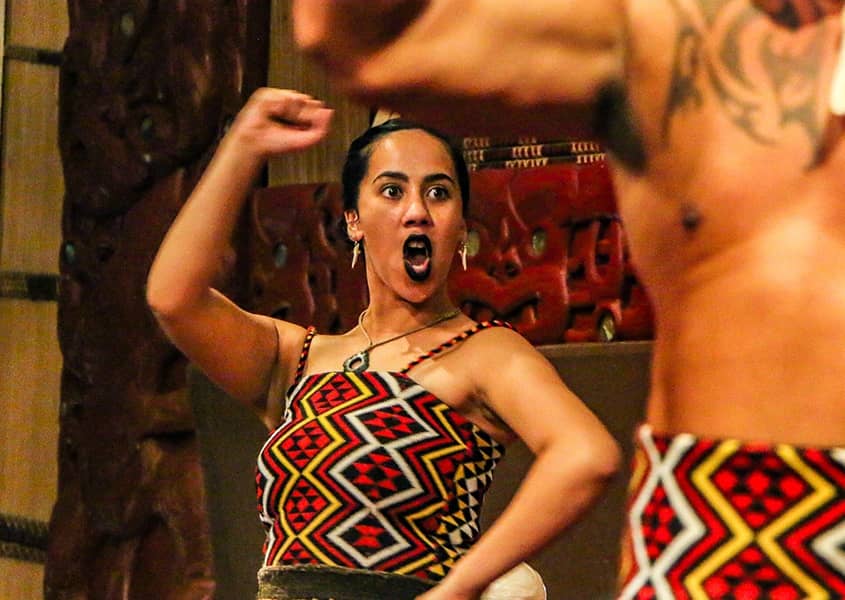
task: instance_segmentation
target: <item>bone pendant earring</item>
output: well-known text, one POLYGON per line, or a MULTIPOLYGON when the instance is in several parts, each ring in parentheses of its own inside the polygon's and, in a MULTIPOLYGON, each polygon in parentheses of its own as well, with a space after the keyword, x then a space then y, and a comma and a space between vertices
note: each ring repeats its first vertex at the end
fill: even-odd
POLYGON ((360 253, 360 242, 358 239, 354 244, 352 252, 352 256, 351 269, 355 269, 360 253))
POLYGON ((459 252, 460 257, 463 270, 466 271, 467 269, 467 251, 466 242, 464 241, 461 245, 459 252))

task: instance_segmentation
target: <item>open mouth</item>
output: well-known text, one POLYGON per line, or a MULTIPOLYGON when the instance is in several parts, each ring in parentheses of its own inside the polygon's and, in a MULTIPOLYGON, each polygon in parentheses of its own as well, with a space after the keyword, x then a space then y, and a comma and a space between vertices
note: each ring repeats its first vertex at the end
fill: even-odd
POLYGON ((403 257, 405 270, 411 279, 415 281, 423 281, 428 278, 431 272, 431 261, 432 247, 430 239, 426 235, 418 234, 414 234, 407 238, 403 246, 403 257))

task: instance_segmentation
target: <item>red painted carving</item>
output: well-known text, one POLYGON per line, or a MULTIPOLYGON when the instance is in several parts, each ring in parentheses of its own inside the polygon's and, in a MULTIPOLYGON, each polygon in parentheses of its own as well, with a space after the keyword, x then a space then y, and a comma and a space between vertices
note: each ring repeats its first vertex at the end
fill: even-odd
POLYGON ((250 308, 256 312, 278 316, 297 323, 314 324, 320 332, 339 333, 354 327, 360 311, 366 306, 367 294, 363 263, 350 270, 350 246, 339 225, 342 215, 342 201, 339 183, 293 185, 259 190, 254 194, 251 204, 249 265, 250 269, 250 308))
MULTIPOLYGON (((69 0, 70 32, 65 48, 60 81, 60 144, 66 186, 60 270, 59 339, 63 356, 58 497, 52 514, 45 579, 45 598, 211 598, 214 588, 209 531, 203 498, 204 490, 192 416, 185 386, 185 359, 162 337, 145 303, 143 288, 149 266, 163 236, 197 178, 216 140, 258 77, 253 68, 262 74, 266 55, 267 0, 190 0, 158 3, 140 0, 106 3, 69 0)), ((220 284, 237 299, 244 284, 224 277, 220 284)))
MULTIPOLYGON (((527 169, 486 169, 471 173, 472 196, 467 221, 470 234, 468 269, 464 272, 456 258, 450 281, 450 296, 467 314, 479 320, 504 317, 535 344, 593 341, 600 339, 649 339, 653 331, 651 306, 630 265, 623 229, 617 214, 611 180, 604 161, 585 165, 563 164, 527 169)), ((261 190, 254 195, 250 233, 251 307, 258 312, 280 315, 300 324, 316 324, 319 331, 338 332, 351 328, 367 301, 363 269, 350 271, 348 245, 334 227, 343 214, 338 183, 314 185, 286 186, 261 190), (284 253, 284 265, 273 261, 284 253)))
POLYGON ((468 220, 470 239, 477 235, 477 254, 469 258, 467 272, 454 268, 450 288, 452 297, 466 313, 477 319, 502 318, 509 321, 534 344, 594 341, 602 339, 646 339, 652 335, 651 308, 629 262, 623 229, 618 217, 611 179, 604 161, 587 164, 560 164, 520 170, 485 170, 472 173, 472 194, 468 220))

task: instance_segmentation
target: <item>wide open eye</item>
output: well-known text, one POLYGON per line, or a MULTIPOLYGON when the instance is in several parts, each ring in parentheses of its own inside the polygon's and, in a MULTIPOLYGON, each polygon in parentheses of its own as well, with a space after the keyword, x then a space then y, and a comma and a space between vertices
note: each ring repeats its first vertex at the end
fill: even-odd
POLYGON ((437 200, 448 200, 451 196, 450 191, 445 186, 441 186, 433 186, 427 190, 427 196, 432 199, 437 200))
POLYGON ((467 233, 466 248, 467 254, 469 257, 473 257, 477 256, 480 250, 481 242, 480 234, 475 230, 470 229, 467 233))
POLYGON ((531 240, 531 254, 538 257, 544 254, 547 248, 548 240, 547 232, 543 229, 537 229, 532 233, 531 240))
POLYGON ((402 189, 399 185, 393 184, 387 184, 382 187, 381 190, 382 195, 388 198, 394 199, 398 199, 402 197, 402 189))

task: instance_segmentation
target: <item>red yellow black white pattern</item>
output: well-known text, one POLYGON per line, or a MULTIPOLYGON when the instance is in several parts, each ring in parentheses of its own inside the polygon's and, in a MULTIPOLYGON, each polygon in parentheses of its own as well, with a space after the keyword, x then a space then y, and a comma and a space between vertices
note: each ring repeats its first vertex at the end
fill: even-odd
POLYGON ((259 456, 256 477, 260 517, 267 530, 264 565, 314 564, 368 569, 416 576, 435 581, 441 579, 478 536, 481 503, 504 449, 498 442, 402 372, 367 371, 318 373, 301 378, 291 391, 283 424, 270 435, 259 456))
POLYGON ((845 597, 845 448, 820 450, 785 445, 744 444, 735 440, 703 440, 690 435, 657 436, 645 425, 639 428, 623 547, 620 600, 662 599, 824 600, 845 597))

